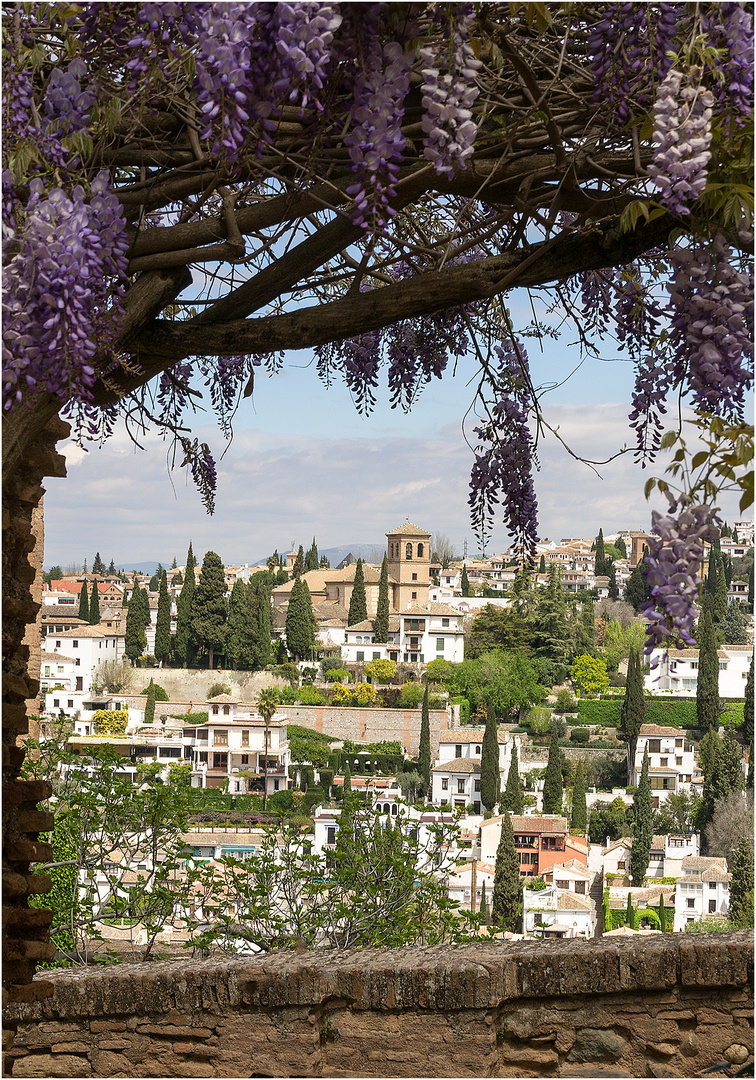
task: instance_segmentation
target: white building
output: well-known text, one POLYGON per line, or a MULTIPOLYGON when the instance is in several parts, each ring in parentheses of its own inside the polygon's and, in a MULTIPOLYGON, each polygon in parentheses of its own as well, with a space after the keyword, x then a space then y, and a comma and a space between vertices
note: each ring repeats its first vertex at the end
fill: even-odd
POLYGON ((48 691, 62 684, 65 692, 48 694, 47 709, 53 711, 63 710, 68 713, 83 709, 83 698, 92 693, 94 673, 101 662, 111 660, 121 660, 124 653, 124 634, 107 627, 86 624, 77 628, 53 633, 48 632, 42 641, 40 683, 42 691, 48 691))
MULTIPOLYGON (((440 732, 438 757, 432 769, 432 802, 436 805, 448 803, 457 809, 472 805, 474 814, 481 813, 480 790, 480 767, 484 729, 466 727, 440 732)), ((497 734, 499 749, 500 790, 505 788, 512 757, 513 748, 521 744, 521 736, 512 734, 499 728, 497 734)))
POLYGON ((566 889, 561 889, 552 884, 540 889, 533 889, 527 882, 523 891, 523 931, 526 937, 568 938, 581 937, 590 938, 594 937, 596 928, 596 915, 592 901, 588 896, 583 896, 566 889))
POLYGON ((653 805, 656 809, 670 792, 678 793, 684 790, 691 790, 697 768, 694 745, 687 741, 685 730, 651 724, 642 724, 637 740, 635 758, 631 771, 631 785, 639 785, 645 751, 648 750, 649 774, 653 805))
POLYGON ((466 910, 471 910, 473 881, 475 877, 475 900, 474 911, 479 912, 483 894, 483 888, 485 884, 485 897, 489 915, 491 910, 495 869, 495 864, 476 861, 474 870, 471 862, 463 866, 457 866, 447 876, 446 881, 449 898, 457 903, 466 910))
POLYGON ((674 931, 682 931, 687 924, 710 918, 727 918, 729 911, 729 889, 732 876, 727 870, 725 857, 691 857, 682 860, 682 875, 677 881, 674 900, 675 910, 674 931))
MULTIPOLYGON (((698 855, 700 848, 700 835, 695 833, 687 835, 670 834, 653 836, 646 876, 650 878, 659 878, 678 877, 682 872, 682 864, 686 858, 698 855)), ((632 837, 623 837, 606 846, 601 853, 604 874, 629 877, 632 837)))
MULTIPOLYGON (((645 688, 656 694, 676 693, 686 697, 695 697, 699 662, 699 649, 670 649, 666 654, 661 648, 652 652, 650 672, 645 677, 645 688)), ((719 697, 744 698, 746 681, 753 649, 751 645, 723 645, 718 649, 719 671, 719 697)))
POLYGON ((445 659, 451 662, 461 662, 464 658, 464 637, 463 616, 454 608, 448 605, 429 602, 423 605, 414 605, 389 618, 388 643, 375 643, 374 619, 368 619, 346 629, 342 650, 342 659, 348 662, 365 662, 375 659, 389 659, 398 662, 410 662, 427 663, 435 659, 445 659))

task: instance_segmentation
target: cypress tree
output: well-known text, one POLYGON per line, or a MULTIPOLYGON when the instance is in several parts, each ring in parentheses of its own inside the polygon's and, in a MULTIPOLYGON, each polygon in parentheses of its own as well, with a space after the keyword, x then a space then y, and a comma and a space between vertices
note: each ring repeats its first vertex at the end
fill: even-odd
POLYGON ((351 627, 368 619, 363 565, 360 557, 357 562, 349 606, 347 625, 351 627))
POLYGON ((754 603, 754 565, 751 564, 748 577, 748 595, 747 600, 749 608, 752 608, 754 603))
POLYGON ((754 919, 754 849, 752 840, 745 838, 741 838, 730 860, 732 879, 730 890, 729 919, 742 927, 752 927, 754 919))
POLYGON ((348 759, 344 764, 343 775, 344 779, 343 788, 343 795, 345 796, 351 792, 351 772, 348 759))
POLYGON ((227 662, 238 670, 249 670, 253 666, 255 658, 255 626, 249 592, 242 579, 237 579, 233 586, 229 600, 228 615, 228 636, 226 648, 227 662))
POLYGON ((307 572, 318 569, 319 565, 319 557, 315 537, 313 537, 311 548, 309 549, 304 561, 304 570, 307 572))
POLYGON ((147 643, 145 630, 149 620, 149 606, 146 594, 136 582, 128 604, 125 632, 124 652, 134 666, 144 651, 147 643), (145 619, 145 608, 147 612, 145 619))
POLYGON ((650 597, 650 589, 647 583, 645 575, 646 564, 644 560, 641 560, 632 571, 627 583, 625 591, 625 597, 628 602, 631 603, 636 613, 640 611, 642 606, 650 597))
POLYGON ((734 792, 742 791, 745 785, 742 767, 742 748, 729 728, 719 745, 719 751, 716 757, 712 774, 711 791, 712 811, 717 801, 724 799, 734 792))
POLYGON ((299 544, 299 551, 297 552, 297 556, 294 560, 294 565, 292 568, 292 572, 295 578, 299 578, 305 570, 305 549, 303 549, 301 544, 299 544))
POLYGON ((313 630, 313 619, 312 604, 308 586, 302 577, 296 577, 294 583, 288 604, 285 627, 285 633, 287 649, 298 660, 309 658, 315 646, 315 636, 313 630))
POLYGON ((719 665, 716 640, 714 632, 711 613, 707 610, 699 621, 699 662, 696 692, 696 707, 698 727, 704 732, 718 729, 720 711, 719 700, 719 665))
POLYGON ((208 669, 214 667, 214 658, 216 654, 224 654, 228 635, 228 609, 225 595, 226 587, 223 563, 217 553, 209 550, 204 557, 198 582, 193 596, 190 621, 190 640, 199 651, 208 653, 208 669))
POLYGON ((581 625, 580 630, 580 648, 577 654, 585 653, 589 655, 595 655, 595 610, 593 601, 590 597, 583 601, 580 616, 581 625))
POLYGON ((632 897, 630 893, 628 893, 625 917, 625 925, 630 928, 635 929, 635 914, 632 901, 632 897))
POLYGON ((501 809, 517 815, 522 814, 523 804, 522 788, 520 783, 518 753, 516 742, 513 747, 510 765, 507 776, 506 787, 501 799, 501 809))
POLYGON ((500 799, 500 784, 499 753, 496 718, 493 706, 489 703, 487 707, 487 718, 482 743, 480 782, 480 789, 481 800, 486 810, 492 811, 500 799))
POLYGON ((387 555, 384 553, 379 584, 377 607, 374 623, 374 639, 376 643, 384 643, 388 642, 389 626, 389 606, 388 583, 388 564, 387 555))
POLYGON ((466 566, 463 564, 461 576, 461 592, 463 597, 468 597, 470 594, 470 586, 466 566))
POLYGON ((643 678, 641 660, 639 651, 632 649, 629 654, 625 692, 622 703, 620 717, 620 727, 624 734, 628 745, 628 768, 629 774, 634 764, 637 740, 641 727, 645 720, 645 701, 643 689, 643 678))
POLYGON ((717 763, 721 750, 722 742, 716 729, 711 728, 702 737, 699 746, 699 762, 703 776, 702 796, 696 816, 696 826, 699 832, 704 834, 705 828, 713 816, 715 799, 716 799, 714 782, 717 769, 717 763))
POLYGON ((155 692, 154 679, 151 678, 148 688, 145 706, 144 719, 144 724, 152 724, 154 721, 155 705, 155 692))
POLYGON ((162 667, 168 661, 171 650, 171 602, 167 582, 167 572, 163 570, 160 577, 159 594, 156 623, 154 655, 162 667))
POLYGON ((604 541, 602 528, 600 528, 598 536, 596 540, 594 568, 595 575, 604 575, 608 573, 607 562, 605 551, 604 541))
POLYGON ((264 669, 270 662, 272 648, 271 633, 271 586, 269 578, 264 572, 253 575, 248 585, 248 590, 250 597, 250 605, 255 624, 253 666, 257 669, 264 669))
POLYGON ((748 677, 746 682, 744 704, 744 725, 743 730, 745 743, 749 745, 753 744, 754 738, 754 660, 753 656, 751 658, 748 677))
POLYGON ((717 592, 718 576, 718 562, 717 555, 713 547, 709 554, 707 575, 704 580, 704 588, 711 598, 715 597, 717 592))
POLYGON ((727 583, 725 573, 721 569, 717 581, 717 586, 712 610, 713 620, 715 624, 721 624, 727 615, 728 607, 728 602, 727 583))
POLYGON ((539 562, 538 571, 539 574, 546 574, 545 554, 541 554, 539 562))
POLYGON ((503 813, 501 823, 501 836, 496 855, 491 918, 493 924, 502 928, 512 930, 518 914, 521 888, 519 869, 519 858, 515 849, 512 819, 508 813, 503 813))
POLYGON ((193 656, 190 632, 191 607, 195 588, 195 563, 191 541, 188 549, 184 579, 177 602, 177 619, 174 649, 176 655, 184 669, 193 656))
POLYGON ((571 833, 585 834, 587 827, 587 812, 583 766, 582 759, 577 764, 573 786, 573 793, 571 823, 571 833))
POLYGON ((660 891, 659 897, 658 912, 661 932, 665 932, 666 928, 666 911, 663 894, 660 891))
POLYGON ((753 791, 754 787, 754 744, 752 739, 749 745, 749 756, 748 771, 746 781, 746 788, 753 791))
POLYGON ((99 576, 103 576, 106 572, 105 566, 102 560, 99 552, 97 552, 92 565, 92 573, 99 576))
POLYGON ((489 913, 486 892, 486 883, 484 879, 481 887, 480 912, 482 925, 490 925, 490 911, 489 913))
POLYGON ((78 617, 89 623, 89 606, 87 590, 87 584, 86 579, 82 584, 80 595, 78 613, 78 617))
POLYGON ((101 617, 100 613, 99 596, 97 581, 92 582, 91 594, 89 602, 89 621, 90 625, 98 625, 101 617))
POLYGON ((608 566, 608 574, 609 578, 608 591, 608 598, 611 600, 619 600, 619 590, 616 577, 616 569, 613 561, 609 561, 608 566))
POLYGON ((418 770, 423 780, 425 788, 425 798, 430 790, 431 776, 431 755, 429 709, 429 688, 426 682, 422 703, 419 748, 419 761, 418 770))
POLYGON ((640 782, 634 800, 633 841, 631 851, 630 868, 633 885, 637 887, 643 885, 650 858, 650 854, 653 837, 653 813, 649 773, 648 752, 645 748, 640 782))
POLYGON ((570 636, 565 595, 558 566, 553 562, 549 568, 549 575, 547 585, 539 591, 539 596, 535 612, 532 618, 531 647, 536 656, 563 662, 568 659, 570 651, 569 640, 570 636))
POLYGON ((548 760, 544 778, 543 801, 543 813, 555 815, 561 813, 563 789, 563 780, 561 766, 561 750, 559 746, 556 726, 552 723, 551 729, 548 760))

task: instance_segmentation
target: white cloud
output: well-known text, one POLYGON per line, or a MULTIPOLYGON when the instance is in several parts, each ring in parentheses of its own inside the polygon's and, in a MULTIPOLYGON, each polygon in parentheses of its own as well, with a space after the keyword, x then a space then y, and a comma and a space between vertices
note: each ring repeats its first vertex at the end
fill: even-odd
MULTIPOLYGON (((447 424, 432 434, 414 435, 411 414, 402 427, 406 434, 378 439, 365 428, 365 437, 339 437, 338 413, 334 414, 331 437, 315 436, 301 431, 270 433, 250 428, 238 431, 225 457, 218 462, 217 515, 208 518, 186 470, 170 473, 166 463, 167 446, 154 436, 144 440, 145 452, 137 452, 121 429, 105 447, 84 452, 64 446, 71 471, 67 479, 46 482, 46 564, 91 560, 97 550, 108 563, 183 560, 190 539, 198 556, 212 548, 227 562, 245 562, 288 547, 292 541, 308 546, 314 535, 320 548, 346 544, 383 544, 385 533, 408 518, 420 526, 448 534, 460 551, 466 538, 471 553, 478 549, 469 523, 468 486, 472 455, 457 425, 447 424)), ((543 537, 595 536, 601 526, 608 534, 621 527, 644 528, 650 524, 650 509, 642 494, 646 474, 633 463, 631 453, 594 470, 571 458, 548 431, 539 445, 540 471, 535 475, 543 537)), ((629 438, 625 405, 551 405, 547 419, 576 454, 594 459, 605 458, 629 438)), ((487 549, 490 553, 507 546, 507 532, 499 524, 487 549)), ((220 440, 214 428, 194 432, 217 450, 220 440)), ((734 504, 724 512, 732 519, 737 512, 734 504)))

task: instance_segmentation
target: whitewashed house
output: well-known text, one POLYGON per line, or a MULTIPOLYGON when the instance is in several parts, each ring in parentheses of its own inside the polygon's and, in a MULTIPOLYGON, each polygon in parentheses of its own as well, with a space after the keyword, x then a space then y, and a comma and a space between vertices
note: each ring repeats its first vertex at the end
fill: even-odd
MULTIPOLYGON (((686 697, 695 697, 699 663, 699 649, 671 649, 666 653, 661 649, 654 650, 651 656, 651 668, 645 679, 645 688, 653 693, 660 694, 674 693, 686 697)), ((723 645, 718 650, 719 672, 719 697, 744 698, 749 667, 754 648, 750 645, 723 645)))
POLYGON ((542 889, 532 889, 527 882, 523 892, 523 931, 526 937, 569 938, 579 937, 590 938, 594 937, 596 928, 596 915, 591 898, 577 894, 568 890, 563 890, 552 884, 542 889))
POLYGON ((653 805, 657 808, 670 792, 678 793, 684 790, 690 791, 696 769, 695 746, 687 739, 685 730, 651 724, 642 724, 637 740, 635 758, 631 771, 631 784, 637 786, 640 781, 644 755, 647 749, 649 762, 649 776, 653 805))
POLYGON ((711 918, 726 918, 729 913, 729 890, 732 877, 727 870, 726 858, 722 857, 700 857, 690 856, 682 860, 682 875, 677 881, 674 899, 675 912, 674 931, 684 930, 687 924, 711 918))
POLYGON ((426 664, 435 659, 445 659, 451 662, 461 662, 464 658, 464 637, 463 616, 454 608, 445 604, 429 602, 421 605, 413 605, 389 618, 388 643, 375 643, 374 619, 368 619, 346 629, 342 646, 342 659, 348 662, 363 662, 385 658, 397 662, 426 664))
MULTIPOLYGON (((697 856, 700 849, 700 835, 696 833, 685 835, 653 835, 648 868, 647 866, 646 878, 664 878, 680 876, 685 858, 697 856)), ((632 837, 623 837, 603 848, 601 855, 605 875, 612 874, 629 877, 632 837)))
POLYGON ((66 693, 59 696, 53 692, 46 704, 46 709, 56 712, 60 710, 70 714, 84 708, 84 697, 92 696, 94 673, 101 662, 110 660, 121 661, 124 654, 124 633, 107 627, 86 624, 73 629, 47 634, 42 641, 40 685, 42 690, 49 690, 60 683, 63 675, 66 693), (57 670, 62 666, 64 671, 57 670), (55 705, 56 698, 60 703, 55 705))
POLYGON ((432 802, 436 805, 448 804, 457 809, 464 809, 468 806, 473 806, 473 813, 477 814, 481 813, 481 796, 480 759, 469 757, 460 757, 435 766, 431 769, 432 781, 432 802))

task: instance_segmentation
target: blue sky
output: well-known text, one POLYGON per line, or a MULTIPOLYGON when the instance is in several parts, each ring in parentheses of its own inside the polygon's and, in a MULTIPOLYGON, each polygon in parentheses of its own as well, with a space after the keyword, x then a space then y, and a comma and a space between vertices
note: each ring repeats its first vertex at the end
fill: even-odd
MULTIPOLYGON (((151 436, 144 451, 135 450, 125 433, 119 430, 105 447, 84 453, 72 444, 65 445, 69 477, 47 481, 45 565, 90 562, 96 552, 119 565, 151 560, 183 562, 190 539, 199 558, 211 548, 228 564, 250 562, 295 543, 308 547, 314 535, 320 548, 346 544, 383 544, 386 532, 408 519, 429 531, 447 534, 460 553, 466 539, 470 555, 479 549, 469 522, 467 499, 472 454, 462 434, 462 419, 473 399, 474 362, 460 364, 458 372, 426 387, 410 414, 388 408, 385 384, 372 417, 360 417, 344 385, 324 389, 307 352, 286 354, 284 372, 273 377, 258 373, 253 397, 242 403, 236 418, 234 439, 221 461, 225 443, 209 413, 197 416, 193 432, 211 445, 218 461, 217 510, 209 518, 186 471, 169 471, 166 444, 151 436)), ((540 470, 536 477, 542 537, 593 536, 623 528, 648 528, 651 508, 642 495, 646 477, 628 455, 594 471, 572 459, 550 435, 539 448, 540 470)), ((604 360, 587 359, 570 380, 544 397, 544 415, 577 454, 601 460, 633 439, 626 423, 633 371, 617 352, 608 349, 604 360)), ((527 344, 534 384, 560 383, 579 362, 579 353, 566 336, 560 342, 547 341, 542 355, 534 341, 527 344)), ((490 553, 505 549, 510 539, 500 523, 486 549, 490 553)), ((722 504, 731 520, 737 513, 733 499, 722 504)))

